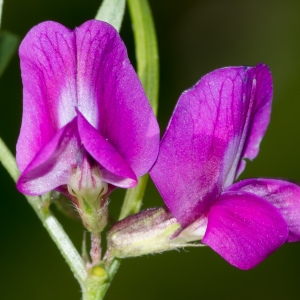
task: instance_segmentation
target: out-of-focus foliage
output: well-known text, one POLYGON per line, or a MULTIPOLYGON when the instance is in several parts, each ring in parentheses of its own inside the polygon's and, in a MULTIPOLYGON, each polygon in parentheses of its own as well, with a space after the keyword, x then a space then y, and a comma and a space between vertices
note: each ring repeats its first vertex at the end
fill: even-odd
POLYGON ((2 75, 13 55, 16 51, 18 44, 19 40, 17 36, 7 32, 0 31, 0 76, 2 75))

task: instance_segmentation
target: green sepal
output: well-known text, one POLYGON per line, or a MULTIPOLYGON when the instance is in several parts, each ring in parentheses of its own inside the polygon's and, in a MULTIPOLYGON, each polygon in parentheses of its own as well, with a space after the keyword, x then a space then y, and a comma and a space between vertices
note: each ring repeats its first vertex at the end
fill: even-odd
POLYGON ((177 221, 165 207, 155 208, 145 210, 130 216, 114 224, 107 233, 107 252, 105 257, 109 262, 115 257, 121 258, 141 256, 147 254, 159 253, 165 251, 172 250, 176 248, 186 246, 185 241, 177 243, 178 242, 172 238, 181 230, 181 226, 177 221))
POLYGON ((51 198, 52 202, 61 213, 67 217, 77 221, 80 221, 80 217, 76 208, 72 201, 63 194, 62 194, 58 192, 55 191, 51 192, 51 198))

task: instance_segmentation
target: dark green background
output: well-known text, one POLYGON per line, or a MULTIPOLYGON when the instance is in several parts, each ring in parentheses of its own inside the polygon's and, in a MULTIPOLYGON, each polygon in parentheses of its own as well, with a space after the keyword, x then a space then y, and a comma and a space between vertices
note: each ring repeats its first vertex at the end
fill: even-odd
MULTIPOLYGON (((300 182, 300 121, 299 117, 300 109, 300 1, 263 0, 225 1, 208 0, 204 1, 190 0, 150 0, 158 35, 161 69, 161 80, 159 120, 163 131, 180 93, 194 84, 201 76, 215 68, 232 65, 253 65, 259 62, 267 63, 272 70, 274 81, 274 98, 272 119, 257 159, 248 165, 242 177, 278 177, 300 182)), ((300 243, 285 245, 256 268, 250 271, 241 271, 229 265, 209 248, 191 249, 125 260, 113 282, 106 299, 251 299, 298 299, 300 280, 300 243)), ((0 247, 0 299, 61 300, 80 300, 80 289, 64 261, 24 198, 16 191, 15 186, 4 169, 0 167, 1 204, 0 209, 1 242, 0 247)), ((100 4, 99 0, 51 0, 5 0, 2 27, 23 37, 31 27, 42 21, 51 19, 63 23, 71 29, 89 19, 93 18, 100 4)), ((18 57, 16 55, 0 81, 0 135, 14 152, 20 126, 22 97, 18 57)), ((75 243, 79 248, 83 230, 81 225, 59 216, 75 243)), ((127 12, 121 34, 129 48, 130 57, 134 60, 133 41, 129 18, 127 12)), ((148 189, 144 207, 162 204, 162 200, 151 184, 148 189)), ((119 194, 112 196, 112 210, 117 210, 120 204, 119 194)))

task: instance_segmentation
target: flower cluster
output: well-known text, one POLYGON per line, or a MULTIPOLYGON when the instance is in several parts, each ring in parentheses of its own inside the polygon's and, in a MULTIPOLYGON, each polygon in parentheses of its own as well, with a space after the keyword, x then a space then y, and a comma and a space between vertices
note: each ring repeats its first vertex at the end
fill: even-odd
POLYGON ((282 180, 266 179, 249 179, 234 183, 245 167, 246 159, 251 160, 257 156, 260 143, 269 123, 272 97, 272 78, 267 66, 260 64, 254 67, 230 67, 216 70, 206 75, 193 87, 182 94, 160 144, 158 124, 135 72, 128 59, 126 49, 116 30, 106 22, 89 21, 72 31, 55 22, 45 22, 35 27, 27 34, 20 47, 20 52, 23 86, 23 121, 17 147, 17 160, 21 175, 18 182, 18 189, 25 194, 37 195, 56 190, 68 196, 76 206, 88 231, 100 233, 107 224, 107 198, 114 187, 131 188, 137 183, 137 178, 149 172, 167 207, 148 210, 129 217, 113 225, 108 234, 108 250, 105 258, 134 256, 188 246, 191 242, 198 241, 212 248, 231 264, 242 269, 252 268, 286 242, 300 241, 300 188, 296 185, 282 180))

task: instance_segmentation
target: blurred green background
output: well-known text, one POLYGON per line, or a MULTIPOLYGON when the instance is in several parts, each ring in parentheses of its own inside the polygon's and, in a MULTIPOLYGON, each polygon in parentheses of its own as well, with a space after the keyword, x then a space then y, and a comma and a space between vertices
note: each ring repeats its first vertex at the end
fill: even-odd
MULTIPOLYGON (((260 154, 255 161, 248 164, 242 177, 275 177, 300 182, 300 118, 300 0, 234 0, 230 1, 214 0, 149 0, 153 13, 158 37, 161 69, 159 121, 163 132, 180 93, 193 85, 204 74, 216 68, 232 65, 253 65, 259 62, 267 63, 272 70, 274 81, 274 99, 271 123, 261 146, 260 154)), ((125 260, 115 278, 107 295, 106 299, 205 299, 298 299, 300 280, 300 243, 285 245, 255 269, 248 271, 241 271, 229 265, 209 248, 189 249, 125 260)), ((1 240, 0 249, 0 300, 22 299, 39 300, 72 300, 80 299, 80 288, 59 253, 22 195, 17 192, 14 184, 0 165, 1 206, 0 211, 1 240)), ((78 26, 86 20, 93 18, 100 4, 100 0, 51 0, 5 0, 2 28, 17 34, 22 38, 31 27, 44 20, 55 20, 71 28, 78 26)), ((21 120, 22 91, 18 58, 16 54, 0 80, 0 135, 14 152, 21 120)), ((83 230, 81 225, 58 215, 77 246, 80 247, 83 230)), ((134 64, 133 39, 129 17, 127 11, 121 33, 128 47, 130 56, 134 64)), ((150 183, 143 208, 163 204, 160 196, 150 183)), ((119 208, 121 192, 112 195, 111 209, 116 215, 119 208)))

